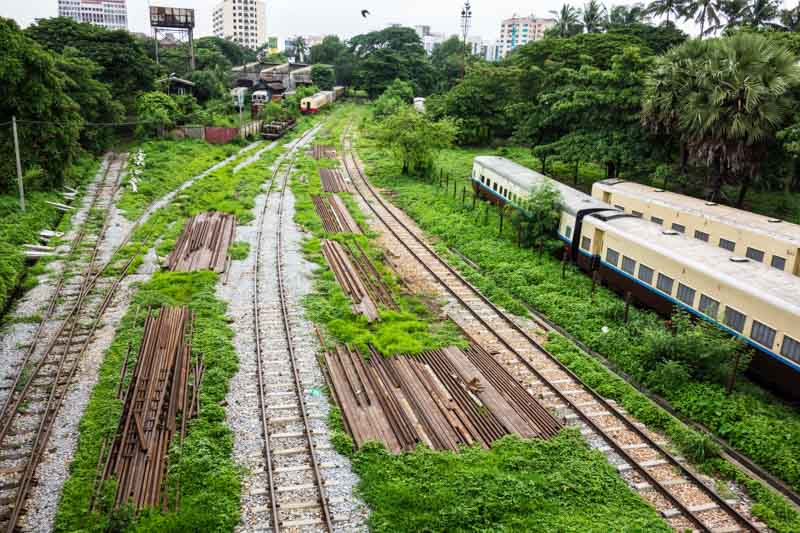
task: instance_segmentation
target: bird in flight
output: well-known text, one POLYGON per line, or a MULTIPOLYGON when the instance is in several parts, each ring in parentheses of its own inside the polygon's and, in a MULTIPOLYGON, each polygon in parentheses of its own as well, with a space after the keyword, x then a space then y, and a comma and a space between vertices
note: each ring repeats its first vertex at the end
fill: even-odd
POLYGON ((368 10, 364 9, 361 12, 362 17, 365 18, 369 15, 370 15, 370 12, 368 10))

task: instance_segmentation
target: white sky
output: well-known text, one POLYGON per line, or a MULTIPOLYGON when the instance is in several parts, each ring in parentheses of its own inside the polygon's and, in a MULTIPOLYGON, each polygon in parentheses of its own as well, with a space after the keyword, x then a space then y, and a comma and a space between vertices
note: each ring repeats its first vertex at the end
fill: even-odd
MULTIPOLYGON (((267 31, 269 35, 278 35, 281 46, 285 37, 296 35, 321 35, 336 34, 346 38, 357 34, 380 29, 393 22, 408 25, 430 25, 432 31, 450 34, 460 33, 460 12, 463 0, 403 0, 392 2, 377 0, 267 0, 267 31), (360 14, 361 9, 368 9, 372 14, 365 20, 360 14)), ((533 13, 539 16, 548 16, 549 10, 558 10, 564 0, 472 0, 473 17, 471 34, 490 40, 497 39, 501 20, 515 13, 522 15, 533 13)), ((195 8, 196 12, 197 36, 211 35, 211 10, 218 0, 127 0, 130 31, 149 33, 148 4, 175 7, 195 8)), ((0 16, 12 18, 25 27, 37 18, 56 16, 58 0, 0 0, 0 16)), ((606 4, 633 4, 635 0, 617 0, 606 4)), ((579 0, 569 2, 577 6, 583 3, 579 0)), ((783 0, 784 5, 788 5, 791 0, 783 0)))

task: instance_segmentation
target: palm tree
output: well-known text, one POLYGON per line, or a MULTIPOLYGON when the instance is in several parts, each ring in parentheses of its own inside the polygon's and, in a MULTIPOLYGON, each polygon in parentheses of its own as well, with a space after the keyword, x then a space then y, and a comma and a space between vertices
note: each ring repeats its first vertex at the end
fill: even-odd
POLYGON ((717 11, 723 15, 726 20, 724 24, 720 24, 714 27, 707 28, 709 32, 715 32, 722 29, 730 28, 734 28, 745 24, 745 17, 749 7, 748 0, 719 0, 718 4, 717 11))
POLYGON ((676 18, 680 16, 686 0, 654 0, 646 7, 646 14, 659 17, 665 15, 668 23, 670 20, 670 16, 674 14, 676 18))
POLYGON ((791 32, 800 31, 800 4, 794 8, 782 10, 780 14, 780 25, 782 30, 791 32))
POLYGON ((587 33, 597 33, 602 31, 607 22, 607 11, 605 6, 598 0, 589 0, 589 2, 584 5, 583 14, 583 24, 587 33))
POLYGON ((710 31, 714 31, 720 27, 720 19, 718 10, 720 5, 719 0, 689 0, 685 7, 682 15, 685 20, 695 19, 693 21, 700 25, 700 38, 710 31))
POLYGON ((641 23, 647 18, 648 14, 644 4, 640 3, 637 3, 630 6, 618 5, 611 8, 609 19, 610 24, 617 25, 627 25, 641 23))
POLYGON ((744 16, 745 22, 752 27, 780 27, 774 21, 779 18, 781 3, 777 0, 753 0, 747 6, 744 16))
POLYGON ((304 58, 308 56, 308 47, 303 37, 299 36, 294 39, 294 57, 295 61, 299 63, 303 62, 304 58))
POLYGON ((556 23, 554 27, 558 36, 563 37, 568 37, 579 32, 577 30, 580 26, 580 10, 568 4, 564 4, 559 12, 551 10, 550 13, 556 16, 556 23))
POLYGON ((759 34, 739 33, 732 37, 700 41, 689 41, 666 55, 648 77, 643 119, 670 125, 686 143, 693 158, 710 166, 710 199, 719 197, 724 178, 732 178, 741 185, 737 206, 741 206, 752 180, 757 177, 768 148, 792 112, 791 89, 800 84, 800 70, 792 53, 759 34))

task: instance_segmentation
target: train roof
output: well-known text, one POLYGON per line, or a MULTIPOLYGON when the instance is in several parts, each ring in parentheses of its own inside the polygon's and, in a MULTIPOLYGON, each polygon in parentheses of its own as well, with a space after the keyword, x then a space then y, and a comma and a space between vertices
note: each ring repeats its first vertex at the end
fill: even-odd
POLYGON ((586 209, 619 211, 619 209, 613 206, 555 180, 506 158, 497 156, 476 156, 474 161, 484 167, 502 176, 524 190, 530 191, 536 186, 543 183, 549 183, 560 193, 562 205, 566 211, 574 215, 578 212, 586 209))
MULTIPOLYGON (((800 278, 756 261, 738 256, 718 247, 710 246, 706 243, 671 230, 666 230, 661 226, 648 220, 629 215, 607 217, 602 214, 588 216, 586 219, 611 234, 615 233, 628 240, 655 251, 680 263, 749 294, 754 298, 765 300, 796 315, 800 315, 800 278)), ((654 269, 658 270, 657 265, 647 265, 654 269)))
POLYGON ((729 226, 754 231, 778 240, 790 242, 795 246, 800 247, 800 225, 719 204, 712 204, 704 200, 633 182, 618 180, 605 180, 596 183, 602 190, 619 191, 637 197, 654 204, 688 213, 716 221, 729 226))

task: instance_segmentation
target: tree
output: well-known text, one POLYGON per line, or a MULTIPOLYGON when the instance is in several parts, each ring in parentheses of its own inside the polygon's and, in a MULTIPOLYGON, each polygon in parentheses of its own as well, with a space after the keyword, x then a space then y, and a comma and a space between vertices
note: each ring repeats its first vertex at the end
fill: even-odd
MULTIPOLYGON (((94 123, 113 123, 122 121, 125 111, 124 106, 115 100, 108 86, 94 79, 101 68, 90 60, 86 58, 76 49, 67 46, 62 54, 55 56, 57 68, 65 75, 64 82, 64 91, 79 107, 84 120, 94 123)), ((80 144, 87 150, 98 153, 108 148, 113 138, 114 131, 112 127, 90 126, 82 129, 80 137, 80 144)))
POLYGON ((684 5, 684 0, 654 0, 646 7, 646 14, 652 16, 658 16, 656 17, 666 16, 667 22, 670 22, 670 17, 674 15, 676 19, 681 15, 684 5))
POLYGON ((613 6, 609 15, 609 23, 615 25, 621 25, 636 24, 644 22, 648 16, 647 11, 644 5, 640 3, 636 3, 630 6, 621 5, 613 6))
POLYGON ((580 21, 581 14, 580 10, 568 4, 563 4, 559 11, 552 10, 549 12, 557 18, 553 30, 558 37, 568 37, 581 32, 582 28, 580 21))
POLYGON ((294 53, 293 55, 295 62, 302 63, 307 56, 308 58, 308 47, 303 37, 298 35, 294 40, 293 45, 293 49, 294 53))
MULTIPOLYGON (((15 116, 20 123, 19 134, 23 170, 36 166, 41 167, 51 182, 47 185, 59 186, 78 149, 78 141, 83 122, 79 107, 68 94, 70 81, 58 67, 56 57, 22 32, 13 20, 0 18, 0 48, 3 52, 0 56, 0 118, 15 116), (38 121, 28 124, 24 121, 38 121)), ((10 191, 16 187, 16 171, 11 128, 6 125, 0 128, 0 189, 10 191)), ((86 68, 87 64, 74 67, 86 68)), ((97 88, 91 87, 90 94, 97 88)))
POLYGON ((323 38, 321 43, 310 47, 309 60, 312 64, 322 63, 334 65, 342 54, 347 53, 347 48, 346 44, 342 42, 338 36, 330 35, 323 38))
POLYGON ((741 185, 737 206, 741 205, 752 181, 757 178, 768 148, 787 121, 796 101, 791 90, 800 84, 800 68, 795 55, 763 36, 754 33, 742 32, 731 37, 685 43, 658 60, 656 67, 648 77, 643 119, 670 125, 686 143, 693 158, 709 166, 711 177, 709 198, 719 198, 722 184, 728 178, 741 185))
POLYGON ((777 28, 781 26, 774 21, 779 18, 781 3, 777 0, 752 0, 747 5, 744 14, 744 20, 746 24, 754 28, 763 27, 777 28))
POLYGON ((720 26, 720 19, 718 11, 718 0, 689 0, 684 7, 683 16, 684 20, 692 20, 700 26, 700 31, 699 35, 701 39, 707 32, 720 26))
POLYGON ((132 34, 122 30, 112 31, 86 23, 79 23, 69 18, 41 19, 25 30, 26 34, 48 49, 60 53, 69 45, 101 67, 96 79, 110 86, 112 94, 129 109, 133 108, 136 95, 143 91, 151 90, 158 73, 158 67, 150 58, 141 41, 132 34))
POLYGON ((587 33, 599 33, 604 29, 607 24, 607 11, 605 6, 598 0, 590 0, 584 5, 582 19, 583 25, 587 33))
POLYGON ((547 181, 538 186, 535 186, 521 202, 522 213, 517 218, 517 225, 521 226, 524 244, 529 246, 542 247, 546 241, 552 238, 559 225, 561 213, 561 199, 560 194, 556 188, 547 181))
POLYGON ((371 135, 380 143, 396 154, 403 164, 402 172, 405 176, 411 172, 423 173, 429 170, 438 151, 451 146, 456 134, 456 127, 452 120, 446 119, 435 121, 430 120, 425 114, 418 113, 409 105, 405 105, 394 114, 388 117, 372 129, 371 135))
POLYGON ((789 32, 795 32, 800 31, 800 3, 796 7, 789 9, 781 10, 780 15, 780 25, 782 30, 789 32))
POLYGON ((438 46, 435 47, 431 55, 431 64, 436 71, 437 87, 440 91, 445 91, 450 89, 458 83, 462 76, 462 70, 466 68, 464 64, 467 50, 465 45, 461 39, 456 36, 452 36, 438 46))
POLYGON ((327 65, 317 64, 312 67, 311 73, 312 79, 317 86, 322 90, 328 91, 333 89, 336 81, 335 74, 333 68, 327 65))
POLYGON ((676 27, 674 23, 666 21, 657 26, 639 23, 624 25, 614 25, 609 27, 608 33, 616 35, 627 35, 639 38, 655 55, 660 55, 673 47, 683 43, 687 40, 688 35, 676 27))
POLYGON ((180 111, 176 103, 173 98, 166 94, 161 92, 151 92, 141 94, 137 99, 137 115, 141 123, 138 127, 138 135, 149 135, 173 127, 180 111))
POLYGON ((396 98, 405 103, 408 104, 412 103, 415 94, 413 85, 407 81, 399 79, 395 79, 384 92, 384 96, 396 98))
POLYGON ((374 98, 383 93, 390 83, 398 78, 409 81, 413 85, 417 94, 426 95, 434 88, 435 76, 433 68, 417 33, 412 28, 398 27, 391 27, 383 30, 355 36, 348 42, 354 65, 353 77, 356 84, 374 98))

